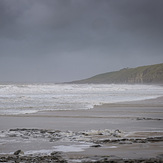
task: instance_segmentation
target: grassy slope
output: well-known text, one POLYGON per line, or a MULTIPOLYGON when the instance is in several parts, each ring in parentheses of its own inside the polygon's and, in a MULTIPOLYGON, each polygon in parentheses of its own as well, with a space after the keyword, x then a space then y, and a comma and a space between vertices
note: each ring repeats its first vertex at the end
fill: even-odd
POLYGON ((103 83, 132 83, 130 84, 139 83, 153 83, 163 84, 163 63, 161 64, 152 65, 148 66, 144 66, 135 68, 126 68, 119 71, 111 72, 97 75, 87 79, 71 82, 72 83, 77 83, 81 84, 88 83, 96 83, 94 84, 103 83))

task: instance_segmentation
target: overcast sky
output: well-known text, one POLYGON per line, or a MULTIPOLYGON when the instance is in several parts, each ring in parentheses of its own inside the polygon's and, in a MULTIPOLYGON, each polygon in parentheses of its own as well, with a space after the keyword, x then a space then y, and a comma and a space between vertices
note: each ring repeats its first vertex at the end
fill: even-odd
POLYGON ((70 81, 90 77, 97 74, 121 69, 125 67, 135 67, 145 65, 155 64, 163 62, 163 0, 0 0, 0 82, 57 82, 70 81))

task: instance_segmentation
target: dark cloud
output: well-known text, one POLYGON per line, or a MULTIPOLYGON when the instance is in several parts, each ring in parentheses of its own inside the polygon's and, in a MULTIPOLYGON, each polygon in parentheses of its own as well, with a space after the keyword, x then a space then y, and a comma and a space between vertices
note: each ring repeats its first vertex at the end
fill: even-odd
POLYGON ((88 77, 100 73, 115 70, 125 67, 134 67, 143 65, 159 63, 163 61, 163 45, 162 47, 163 39, 163 20, 162 22, 163 12, 162 8, 163 4, 163 0, 116 0, 88 0, 27 0, 0 0, 0 69, 1 81, 20 81, 43 82, 48 82, 65 81, 88 77))

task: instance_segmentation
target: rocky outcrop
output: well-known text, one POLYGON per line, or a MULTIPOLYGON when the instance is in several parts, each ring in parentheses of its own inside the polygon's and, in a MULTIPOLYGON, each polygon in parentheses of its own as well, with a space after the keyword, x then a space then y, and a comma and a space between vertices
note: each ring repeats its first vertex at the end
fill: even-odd
MULTIPOLYGON (((82 144, 89 145, 84 149, 92 150, 101 149, 109 151, 111 146, 119 146, 129 147, 129 150, 132 150, 131 146, 137 144, 139 145, 138 150, 140 145, 147 144, 148 150, 151 143, 153 148, 153 146, 159 147, 162 146, 163 138, 161 131, 157 133, 156 131, 147 133, 146 131, 131 133, 125 132, 118 129, 114 130, 105 129, 101 130, 87 130, 74 132, 72 131, 61 131, 57 130, 37 129, 22 129, 16 128, 18 129, 13 129, 2 131, 0 131, 0 136, 5 140, 19 140, 19 142, 35 142, 36 140, 40 142, 48 142, 48 145, 52 143, 53 147, 55 144, 55 147, 61 143, 62 145, 65 141, 67 145, 71 147, 71 144, 82 144), (53 142, 50 141, 53 137, 53 142), (57 141, 57 144, 53 143, 57 141)), ((153 163, 151 162, 159 163, 163 162, 163 154, 159 153, 152 157, 148 155, 143 158, 138 157, 134 159, 127 157, 123 158, 122 156, 111 155, 101 155, 97 153, 97 155, 90 155, 81 153, 75 154, 76 151, 74 151, 74 154, 69 151, 66 152, 61 150, 57 151, 57 148, 53 148, 47 152, 38 152, 23 151, 23 149, 15 150, 9 153, 0 153, 0 162, 11 163, 65 163, 69 162, 98 163, 153 163)))
POLYGON ((0 155, 0 162, 11 163, 13 162, 18 163, 64 163, 73 162, 90 163, 161 163, 163 160, 163 156, 161 155, 156 156, 158 157, 152 158, 146 158, 132 159, 120 158, 116 156, 113 155, 109 156, 98 156, 98 155, 87 157, 83 157, 77 160, 69 159, 70 160, 65 160, 62 156, 62 154, 58 153, 53 154, 53 153, 50 155, 33 155, 16 157, 16 156, 10 154, 8 155, 0 155))
POLYGON ((15 163, 13 162, 18 163, 53 163, 51 162, 58 163, 67 163, 67 162, 62 156, 59 152, 54 152, 56 153, 51 153, 51 155, 32 155, 16 156, 11 154, 0 156, 0 162, 11 163, 11 162, 15 163))

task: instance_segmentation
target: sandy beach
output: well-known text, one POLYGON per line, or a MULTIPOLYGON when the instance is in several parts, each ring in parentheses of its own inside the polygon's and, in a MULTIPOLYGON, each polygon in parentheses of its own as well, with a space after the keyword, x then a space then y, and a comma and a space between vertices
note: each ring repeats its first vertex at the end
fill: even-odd
POLYGON ((1 156, 12 154, 19 149, 22 150, 25 156, 31 154, 38 155, 43 154, 48 155, 54 152, 61 152, 62 157, 68 162, 84 162, 111 160, 125 160, 132 159, 136 160, 145 159, 149 161, 148 159, 162 160, 163 158, 163 97, 155 99, 131 102, 126 102, 114 104, 106 104, 99 106, 95 106, 94 108, 87 110, 67 110, 40 112, 33 114, 0 116, 0 150, 1 156))

